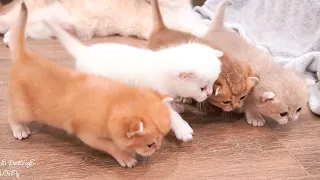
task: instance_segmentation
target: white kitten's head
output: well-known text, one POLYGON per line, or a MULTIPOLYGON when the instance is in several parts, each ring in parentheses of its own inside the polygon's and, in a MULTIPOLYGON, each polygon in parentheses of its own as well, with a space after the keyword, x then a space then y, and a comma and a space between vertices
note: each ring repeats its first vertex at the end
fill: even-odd
POLYGON ((173 80, 174 84, 174 87, 176 87, 175 92, 179 97, 189 97, 194 99, 199 102, 205 101, 204 100, 208 97, 212 95, 213 88, 212 90, 212 88, 215 80, 211 78, 207 75, 202 74, 201 72, 191 71, 181 71, 175 76, 177 77, 173 80))
POLYGON ((171 75, 168 80, 171 91, 175 96, 183 97, 188 98, 192 98, 199 102, 201 102, 207 99, 207 97, 211 96, 213 91, 213 84, 217 79, 221 71, 221 63, 219 59, 223 54, 222 52, 213 49, 205 45, 191 43, 193 44, 189 44, 181 45, 171 49, 171 54, 170 61, 175 61, 173 71, 173 78, 171 75))

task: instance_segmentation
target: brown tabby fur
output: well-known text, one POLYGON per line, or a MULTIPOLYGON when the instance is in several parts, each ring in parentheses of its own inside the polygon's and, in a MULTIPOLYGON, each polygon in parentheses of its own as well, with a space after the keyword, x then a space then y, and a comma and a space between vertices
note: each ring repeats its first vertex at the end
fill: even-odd
POLYGON ((31 53, 25 46, 24 30, 28 14, 26 4, 22 2, 20 16, 12 32, 12 36, 9 43, 12 56, 13 64, 10 75, 9 88, 10 105, 9 110, 9 122, 15 138, 20 139, 27 138, 31 133, 25 124, 33 121, 37 121, 58 128, 63 129, 69 133, 77 135, 83 142, 92 147, 110 154, 118 161, 121 166, 133 167, 137 162, 133 155, 137 153, 144 156, 149 156, 160 146, 161 140, 170 129, 170 125, 168 105, 170 98, 165 97, 150 89, 130 87, 126 85, 108 78, 81 73, 70 69, 58 66, 45 58, 31 53))
MULTIPOLYGON (((231 57, 227 51, 220 59, 222 63, 222 71, 218 79, 215 83, 213 89, 215 93, 207 99, 213 104, 221 108, 225 111, 231 111, 242 106, 245 99, 246 99, 247 95, 257 83, 259 79, 258 75, 255 74, 247 64, 236 60, 231 57)), ((163 48, 179 44, 194 42, 205 44, 215 49, 220 50, 219 48, 212 43, 186 32, 179 31, 167 28, 164 23, 161 15, 157 0, 152 0, 153 16, 153 29, 151 34, 148 40, 147 47, 155 51, 163 48)))
POLYGON ((305 106, 308 99, 308 94, 306 86, 303 80, 294 72, 277 65, 273 61, 273 57, 261 51, 247 41, 238 34, 225 27, 224 23, 225 9, 233 3, 229 0, 222 0, 222 2, 218 5, 212 25, 204 38, 210 42, 231 58, 249 64, 253 70, 259 73, 260 81, 251 94, 246 100, 243 109, 248 123, 254 126, 263 126, 265 121, 262 115, 269 117, 277 121, 281 124, 286 124, 287 122, 297 120, 301 111, 301 108, 305 106))

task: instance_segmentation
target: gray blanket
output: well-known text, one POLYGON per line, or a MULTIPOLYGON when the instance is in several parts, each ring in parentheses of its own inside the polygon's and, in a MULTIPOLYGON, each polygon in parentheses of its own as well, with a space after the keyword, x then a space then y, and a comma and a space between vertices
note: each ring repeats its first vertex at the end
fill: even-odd
MULTIPOLYGON (((318 73, 320 69, 320 0, 233 0, 233 5, 228 8, 226 15, 226 25, 231 28, 236 30, 246 39, 260 49, 271 54, 275 57, 275 62, 282 65, 287 68, 292 68, 298 72, 302 73, 310 90, 309 107, 313 113, 320 115, 320 74, 318 73)), ((207 0, 202 7, 197 6, 193 10, 201 22, 209 26, 211 19, 220 0, 207 0)))

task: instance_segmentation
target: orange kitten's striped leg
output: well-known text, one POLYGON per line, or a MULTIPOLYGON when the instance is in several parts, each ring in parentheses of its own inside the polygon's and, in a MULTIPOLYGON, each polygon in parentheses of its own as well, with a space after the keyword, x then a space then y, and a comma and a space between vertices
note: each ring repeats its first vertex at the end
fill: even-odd
POLYGON ((122 167, 127 167, 131 168, 135 166, 137 162, 138 161, 129 154, 129 153, 123 151, 117 147, 115 145, 112 141, 105 138, 100 138, 94 135, 90 134, 81 134, 77 136, 85 143, 89 146, 96 149, 106 152, 113 156, 122 167))

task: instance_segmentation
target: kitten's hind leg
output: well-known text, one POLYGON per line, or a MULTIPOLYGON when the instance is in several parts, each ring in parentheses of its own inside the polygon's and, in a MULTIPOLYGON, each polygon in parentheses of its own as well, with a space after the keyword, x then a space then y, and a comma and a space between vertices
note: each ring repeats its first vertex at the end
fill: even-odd
POLYGON ((183 120, 181 116, 175 111, 170 107, 170 112, 171 124, 171 128, 174 132, 176 136, 179 140, 181 140, 185 142, 192 140, 193 136, 192 137, 193 131, 193 130, 187 122, 183 120))
POLYGON ((247 123, 253 125, 251 126, 256 126, 261 127, 265 125, 265 119, 257 112, 253 110, 249 110, 247 107, 245 110, 245 115, 247 123))
POLYGON ((135 166, 137 164, 137 160, 130 155, 129 153, 125 152, 120 149, 110 140, 105 138, 97 137, 96 135, 90 134, 79 134, 78 137, 86 144, 91 147, 108 153, 113 156, 122 167, 127 167, 131 168, 135 166))

